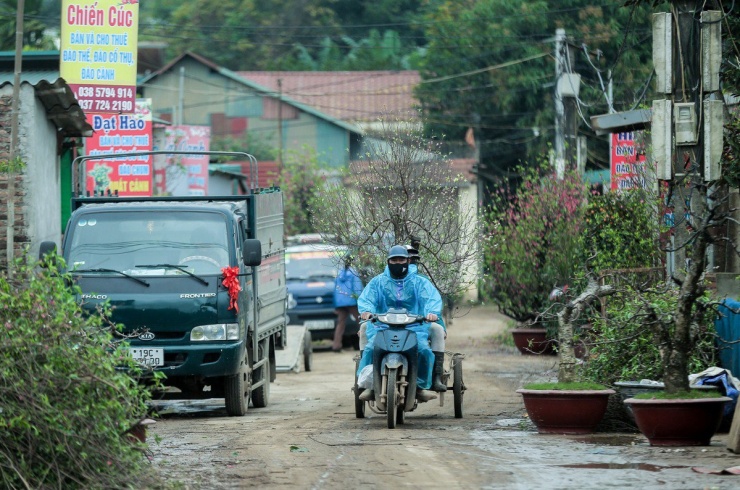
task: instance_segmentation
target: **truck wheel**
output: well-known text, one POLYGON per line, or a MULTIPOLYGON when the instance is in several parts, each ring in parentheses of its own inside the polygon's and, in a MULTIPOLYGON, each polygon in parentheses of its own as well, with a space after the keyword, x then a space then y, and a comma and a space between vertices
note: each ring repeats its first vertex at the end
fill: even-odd
POLYGON ((388 369, 387 390, 387 397, 386 401, 387 419, 388 428, 392 429, 396 427, 397 417, 398 412, 397 409, 397 369, 388 369))
POLYGON ((266 357, 265 362, 259 369, 260 375, 260 380, 264 380, 264 384, 254 389, 252 393, 252 403, 255 408, 263 408, 267 406, 269 402, 270 384, 270 378, 269 374, 270 370, 270 362, 269 357, 266 357))
POLYGON ((312 369, 312 358, 313 360, 312 339, 311 332, 307 329, 304 338, 303 354, 304 362, 304 370, 309 373, 312 369))
POLYGON ((225 377, 224 384, 225 400, 225 404, 228 415, 233 416, 242 416, 246 414, 249 403, 251 387, 251 369, 248 362, 246 354, 240 366, 240 370, 237 374, 225 377))
POLYGON ((453 360, 453 382, 454 404, 454 408, 455 418, 463 418, 463 397, 464 391, 462 358, 457 358, 453 360))

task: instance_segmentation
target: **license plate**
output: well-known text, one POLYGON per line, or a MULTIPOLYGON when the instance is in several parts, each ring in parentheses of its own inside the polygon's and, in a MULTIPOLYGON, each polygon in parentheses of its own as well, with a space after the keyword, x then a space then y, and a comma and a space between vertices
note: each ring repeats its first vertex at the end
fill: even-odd
POLYGON ((160 348, 130 348, 131 354, 135 361, 146 366, 155 367, 164 365, 164 350, 160 348))
POLYGON ((328 330, 334 328, 334 320, 310 320, 304 322, 304 326, 311 330, 328 330))

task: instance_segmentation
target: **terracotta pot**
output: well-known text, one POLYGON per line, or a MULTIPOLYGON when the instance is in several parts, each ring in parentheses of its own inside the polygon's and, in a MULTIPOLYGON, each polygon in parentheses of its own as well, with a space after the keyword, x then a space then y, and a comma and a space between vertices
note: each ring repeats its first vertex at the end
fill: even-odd
POLYGON ((651 446, 709 446, 712 437, 717 430, 722 419, 724 405, 732 399, 725 397, 718 398, 684 399, 643 399, 629 398, 623 402, 631 407, 638 429, 648 440, 651 446))
POLYGON ((525 407, 530 418, 540 433, 563 434, 583 434, 592 433, 605 414, 610 396, 617 393, 613 390, 538 390, 520 389, 516 392, 522 394, 525 407))
MULTIPOLYGON (((620 396, 622 402, 630 398, 632 398, 642 394, 653 393, 665 390, 664 385, 662 382, 655 384, 643 384, 638 381, 623 381, 614 383, 620 396)), ((707 386, 691 386, 690 389, 699 389, 709 391, 717 391, 717 387, 709 385, 707 386)), ((634 422, 635 418, 630 405, 626 405, 628 415, 634 422)))
POLYGON ((511 330, 515 345, 523 355, 556 355, 556 351, 553 348, 555 340, 547 338, 546 329, 542 328, 518 328, 511 330))

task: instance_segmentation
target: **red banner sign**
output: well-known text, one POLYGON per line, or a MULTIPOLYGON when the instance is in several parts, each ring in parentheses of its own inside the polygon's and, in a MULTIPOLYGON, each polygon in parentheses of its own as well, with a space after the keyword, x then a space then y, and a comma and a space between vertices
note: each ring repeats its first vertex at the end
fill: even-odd
POLYGON ((645 183, 644 166, 646 159, 644 152, 638 150, 635 140, 635 132, 625 132, 621 133, 612 133, 611 138, 610 150, 611 170, 611 190, 629 189, 636 187, 644 187, 645 183))
MULTIPOLYGON (((136 99, 136 110, 135 114, 87 114, 87 119, 94 131, 93 136, 85 139, 86 152, 88 156, 107 154, 152 151, 152 119, 150 99, 136 99)), ((85 161, 85 190, 89 195, 114 194, 121 196, 152 196, 152 157, 150 156, 126 157, 111 159, 89 160, 85 161)))

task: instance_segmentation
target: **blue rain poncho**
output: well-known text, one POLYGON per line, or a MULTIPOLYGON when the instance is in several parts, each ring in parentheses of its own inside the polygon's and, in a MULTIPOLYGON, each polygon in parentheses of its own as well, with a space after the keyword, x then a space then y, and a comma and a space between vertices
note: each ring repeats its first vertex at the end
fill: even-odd
MULTIPOLYGON (((385 313, 390 308, 405 308, 410 314, 425 316, 431 312, 441 318, 442 304, 441 296, 430 280, 417 274, 417 266, 411 265, 405 278, 398 280, 392 278, 387 266, 383 273, 373 278, 366 286, 358 299, 358 312, 385 313)), ((429 389, 431 386, 434 355, 429 345, 429 323, 420 324, 408 327, 417 334, 419 353, 419 364, 417 386, 422 389, 429 389)), ((368 344, 364 351, 357 371, 372 363, 372 347, 375 336, 379 329, 387 329, 386 325, 379 323, 367 322, 367 333, 368 344)))
POLYGON ((345 307, 352 306, 357 304, 357 297, 362 293, 363 287, 362 282, 357 273, 353 268, 343 268, 339 271, 335 280, 334 303, 334 307, 345 307))

